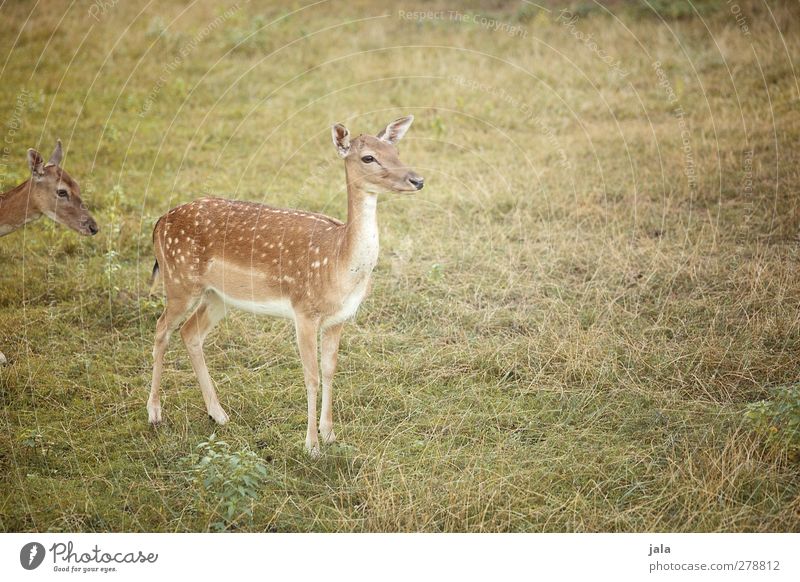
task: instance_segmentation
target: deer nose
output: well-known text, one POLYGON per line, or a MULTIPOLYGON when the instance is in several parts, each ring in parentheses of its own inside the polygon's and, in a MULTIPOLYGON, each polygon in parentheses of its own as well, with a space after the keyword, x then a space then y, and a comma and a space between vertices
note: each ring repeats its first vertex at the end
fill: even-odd
POLYGON ((424 185, 424 178, 417 175, 413 174, 408 177, 408 181, 418 190, 422 189, 424 185))
POLYGON ((99 231, 99 229, 95 221, 91 220, 87 225, 87 228, 89 232, 92 236, 96 235, 99 231))

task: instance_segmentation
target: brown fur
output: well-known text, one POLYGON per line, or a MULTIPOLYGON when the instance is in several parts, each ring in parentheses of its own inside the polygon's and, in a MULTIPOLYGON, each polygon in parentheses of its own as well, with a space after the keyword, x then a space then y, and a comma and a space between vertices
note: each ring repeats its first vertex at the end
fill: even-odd
POLYGON ((344 224, 335 219, 307 212, 280 209, 257 203, 213 198, 203 198, 175 208, 162 218, 155 229, 154 246, 160 273, 169 295, 182 294, 197 295, 212 287, 227 295, 249 301, 265 300, 286 297, 303 310, 318 315, 326 313, 325 292, 338 272, 345 231, 344 224))
POLYGON ((44 215, 84 235, 95 235, 98 231, 97 224, 85 206, 80 196, 80 186, 68 173, 59 166, 62 156, 62 148, 59 140, 49 162, 44 164, 41 155, 36 150, 28 149, 28 161, 31 172, 31 178, 18 186, 0 195, 0 236, 7 234, 44 215))
MULTIPOLYGON (((62 144, 58 141, 49 162, 45 165, 39 152, 30 148, 27 155, 32 177, 23 183, 0 195, 0 236, 6 235, 39 218, 44 214, 84 235, 95 235, 98 230, 97 225, 80 198, 80 186, 59 165, 62 158, 62 144)), ((6 358, 0 351, 0 365, 6 364, 6 358)))
POLYGON ((322 373, 323 399, 321 431, 326 442, 333 441, 331 385, 343 322, 352 316, 367 292, 378 251, 376 210, 377 192, 411 192, 421 189, 423 181, 400 162, 394 145, 405 133, 414 118, 408 117, 392 122, 378 137, 360 136, 351 142, 347 130, 339 124, 332 128, 333 141, 345 163, 348 197, 348 223, 311 212, 276 208, 262 204, 206 197, 175 208, 158 220, 153 235, 156 259, 153 286, 161 277, 168 303, 156 327, 153 379, 148 406, 150 421, 157 424, 161 419, 159 389, 164 355, 170 335, 194 306, 194 311, 180 330, 200 384, 209 414, 221 424, 229 420, 219 403, 203 357, 202 346, 205 337, 224 316, 228 305, 295 319, 298 347, 303 365, 308 398, 308 428, 305 445, 313 453, 318 452, 316 402, 319 377, 317 336, 322 333, 322 373))

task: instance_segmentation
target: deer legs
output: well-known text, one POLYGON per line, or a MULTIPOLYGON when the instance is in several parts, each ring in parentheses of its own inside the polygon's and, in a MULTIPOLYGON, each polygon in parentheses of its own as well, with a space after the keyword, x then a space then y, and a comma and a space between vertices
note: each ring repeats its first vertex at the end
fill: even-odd
MULTIPOLYGON (((319 441, 316 412, 318 390, 320 378, 317 356, 317 336, 319 332, 319 322, 298 315, 296 319, 297 342, 303 367, 307 395, 308 415, 308 422, 306 438, 306 448, 313 457, 319 455, 319 441)), ((319 427, 319 432, 324 443, 334 442, 336 438, 333 428, 332 407, 332 382, 337 363, 338 351, 343 325, 337 324, 323 330, 321 336, 322 405, 319 427)))
POLYGON ((334 442, 336 438, 333 428, 332 405, 332 383, 337 364, 339 345, 343 324, 338 324, 324 329, 322 333, 321 350, 322 394, 322 405, 320 423, 320 431, 323 442, 328 443, 334 442))
POLYGON ((154 363, 151 389, 147 405, 149 423, 156 424, 161 423, 160 386, 163 369, 163 359, 172 333, 180 323, 189 306, 189 301, 179 302, 175 300, 169 301, 157 323, 153 353, 154 363))
MULTIPOLYGON (((190 357, 191 363, 199 382, 208 413, 218 424, 226 424, 228 417, 220 405, 204 359, 202 348, 205 337, 225 315, 225 308, 223 302, 216 294, 210 293, 204 295, 199 304, 181 328, 181 335, 190 357)), ((153 378, 147 406, 149 421, 154 424, 161 422, 160 387, 164 357, 172 332, 178 327, 192 302, 188 299, 181 301, 172 298, 168 303, 156 326, 156 334, 153 355, 154 359, 153 378)))
POLYGON ((193 369, 198 379, 209 416, 219 424, 223 425, 227 423, 229 418, 220 404, 204 358, 203 347, 204 340, 208 334, 225 315, 226 310, 223 301, 216 293, 206 293, 198 306, 181 328, 181 335, 190 358, 193 369))
MULTIPOLYGON (((302 364, 307 397, 308 422, 305 443, 306 450, 314 457, 320 454, 320 434, 323 443, 335 442, 332 408, 332 383, 337 364, 339 346, 343 325, 339 324, 324 329, 321 334, 321 345, 317 345, 320 326, 320 320, 296 313, 295 319, 297 342, 302 364), (317 415, 317 400, 320 381, 320 367, 322 384, 322 404, 318 432, 317 415), (321 353, 321 367, 318 358, 318 348, 321 353)), ((220 404, 204 358, 203 343, 208 334, 226 314, 225 302, 215 293, 209 292, 204 294, 196 308, 180 329, 180 333, 190 358, 193 369, 199 382, 208 413, 219 424, 226 424, 230 419, 220 404)), ((147 406, 150 422, 154 424, 161 422, 161 410, 159 394, 164 357, 171 333, 177 328, 192 302, 187 300, 183 301, 169 301, 157 324, 154 351, 153 381, 147 406)))
POLYGON ((316 410, 319 379, 319 368, 317 358, 317 336, 320 322, 297 314, 295 321, 298 347, 303 368, 307 397, 308 420, 305 446, 307 451, 313 456, 318 456, 320 451, 317 430, 316 410))

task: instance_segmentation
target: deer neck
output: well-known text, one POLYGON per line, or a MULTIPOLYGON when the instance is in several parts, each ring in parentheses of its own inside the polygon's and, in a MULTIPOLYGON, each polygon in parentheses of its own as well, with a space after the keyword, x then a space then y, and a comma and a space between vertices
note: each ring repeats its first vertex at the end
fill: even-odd
POLYGON ((377 261, 379 248, 377 217, 377 194, 367 192, 348 180, 348 218, 346 226, 342 252, 348 275, 355 280, 359 281, 370 275, 377 261))
POLYGON ((0 236, 8 234, 21 227, 25 224, 40 217, 41 213, 30 203, 30 180, 27 181, 14 188, 0 195, 0 236))

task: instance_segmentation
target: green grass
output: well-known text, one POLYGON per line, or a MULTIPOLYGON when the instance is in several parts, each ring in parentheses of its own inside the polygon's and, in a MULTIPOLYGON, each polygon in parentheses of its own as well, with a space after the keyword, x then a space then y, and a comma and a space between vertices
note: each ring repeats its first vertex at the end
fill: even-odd
POLYGON ((192 531, 213 529, 221 510, 194 477, 197 447, 214 432, 236 451, 254 451, 268 469, 252 513, 228 524, 236 531, 799 531, 800 483, 795 459, 769 447, 746 420, 747 405, 798 379, 800 292, 798 241, 800 165, 797 4, 740 2, 750 32, 746 35, 725 3, 653 3, 655 11, 614 2, 573 4, 574 31, 550 14, 526 3, 465 3, 460 12, 523 27, 525 35, 496 32, 470 20, 400 18, 395 4, 329 2, 298 10, 242 3, 228 15, 213 2, 113 6, 93 21, 86 0, 71 7, 8 1, 0 10, 1 123, 5 148, 0 185, 5 190, 26 178, 25 148, 38 146, 46 156, 59 136, 66 146, 65 167, 80 184, 102 232, 89 240, 44 219, 0 240, 0 348, 10 359, 0 374, 0 531, 192 531), (209 420, 185 351, 176 335, 167 356, 163 390, 165 424, 155 431, 146 424, 153 330, 163 303, 147 297, 153 220, 173 206, 208 193, 345 215, 344 175, 330 139, 330 123, 344 121, 353 133, 372 132, 408 112, 417 119, 401 146, 402 158, 426 177, 426 189, 415 198, 387 195, 380 203, 381 254, 371 295, 344 333, 333 408, 339 440, 314 461, 304 454, 305 392, 290 323, 234 312, 207 341, 206 356, 231 424, 218 429, 209 420), (652 62, 658 61, 684 114, 691 158, 682 149, 681 126, 652 62), (622 68, 612 68, 575 34, 587 35, 622 68), (692 164, 696 185, 683 174, 692 164))

